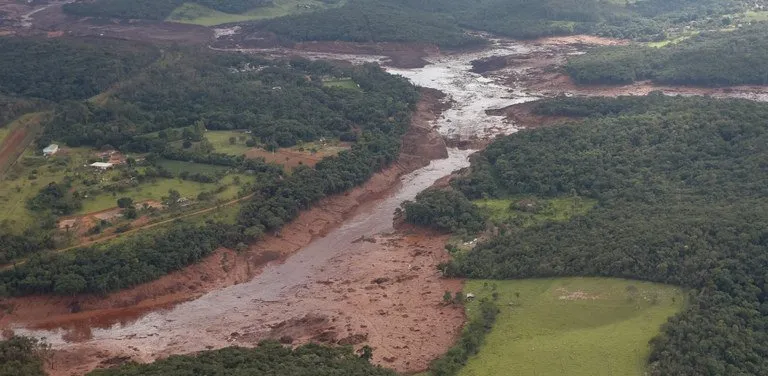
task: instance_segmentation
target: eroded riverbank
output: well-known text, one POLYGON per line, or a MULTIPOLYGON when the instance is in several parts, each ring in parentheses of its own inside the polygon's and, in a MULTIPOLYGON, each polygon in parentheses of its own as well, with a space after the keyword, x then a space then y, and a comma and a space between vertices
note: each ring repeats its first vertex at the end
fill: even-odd
MULTIPOLYGON (((408 233, 392 231, 392 216, 396 207, 458 168, 467 167, 470 150, 446 149, 441 137, 469 145, 502 134, 514 133, 521 125, 535 126, 540 119, 527 124, 498 109, 564 93, 579 94, 579 88, 557 80, 557 68, 569 53, 577 53, 588 43, 614 43, 603 40, 558 38, 523 43, 495 38, 487 50, 456 53, 431 52, 423 57, 428 66, 409 68, 387 68, 391 73, 403 75, 418 85, 446 92, 445 100, 429 91, 414 117, 415 126, 404 142, 404 154, 396 165, 372 178, 365 186, 323 201, 282 230, 281 237, 271 237, 252 246, 244 255, 223 249, 201 263, 153 282, 103 298, 85 296, 79 303, 84 312, 69 314, 69 298, 53 297, 18 299, 13 315, 0 319, 0 326, 14 328, 17 332, 45 337, 58 349, 50 368, 53 375, 82 374, 94 368, 129 360, 150 361, 159 357, 233 345, 252 345, 264 338, 274 338, 293 344, 309 341, 374 346, 374 362, 408 373, 425 369, 430 360, 447 350, 463 322, 463 310, 441 304, 442 292, 459 290, 463 282, 440 278, 435 266, 447 257, 443 248, 445 236, 421 232, 408 233), (472 72, 475 61, 503 56, 503 63, 481 73, 472 72)), ((287 52, 305 57, 348 59, 356 62, 383 61, 381 55, 356 55, 353 51, 324 52, 306 49, 287 52)), ((278 56, 285 51, 254 50, 278 56)))

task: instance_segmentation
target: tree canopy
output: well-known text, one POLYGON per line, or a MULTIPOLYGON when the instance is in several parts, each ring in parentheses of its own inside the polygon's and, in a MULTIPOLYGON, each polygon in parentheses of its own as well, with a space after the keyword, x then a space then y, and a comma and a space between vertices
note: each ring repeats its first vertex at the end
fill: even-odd
POLYGON ((639 45, 619 46, 612 46, 597 48, 583 55, 570 58, 566 66, 566 70, 576 82, 586 84, 626 84, 642 80, 651 80, 658 83, 710 86, 719 86, 749 84, 768 85, 768 30, 762 27, 751 27, 740 31, 702 33, 678 43, 656 48, 639 45))
POLYGON ((460 256, 447 268, 450 274, 478 278, 519 278, 565 276, 609 276, 675 284, 692 289, 688 309, 669 320, 652 344, 649 372, 654 375, 709 375, 764 374, 768 372, 768 343, 766 290, 768 207, 765 201, 768 129, 768 105, 739 100, 717 100, 697 97, 673 98, 655 94, 644 97, 600 98, 562 98, 546 102, 537 109, 543 113, 588 116, 582 123, 525 131, 495 141, 473 161, 470 174, 454 183, 456 188, 471 196, 526 194, 543 197, 576 194, 598 199, 598 205, 585 214, 563 221, 509 229, 505 233, 477 246, 473 251, 460 256))
POLYGON ((212 351, 206 351, 193 355, 174 356, 148 364, 137 364, 133 363, 110 369, 92 371, 88 376, 196 376, 202 374, 210 376, 241 376, 252 375, 275 376, 396 376, 395 372, 381 367, 372 365, 367 360, 355 355, 350 347, 329 347, 313 344, 304 345, 292 350, 275 342, 261 342, 258 347, 251 349, 233 347, 212 351))

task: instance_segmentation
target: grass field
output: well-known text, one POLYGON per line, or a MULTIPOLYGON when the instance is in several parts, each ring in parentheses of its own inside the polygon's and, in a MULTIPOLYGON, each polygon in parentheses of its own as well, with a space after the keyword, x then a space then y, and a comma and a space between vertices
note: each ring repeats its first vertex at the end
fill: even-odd
POLYGON ((166 169, 175 175, 179 174, 183 172, 194 173, 212 174, 223 173, 230 169, 228 167, 208 164, 171 160, 164 159, 157 162, 158 165, 166 169))
POLYGON ((487 213, 493 221, 504 222, 516 218, 522 218, 524 225, 530 225, 546 221, 564 221, 576 215, 581 215, 586 213, 596 205, 597 201, 590 199, 579 197, 562 197, 546 200, 540 199, 536 199, 529 197, 520 196, 506 199, 485 199, 472 201, 473 203, 487 213), (519 210, 510 209, 510 205, 514 202, 530 202, 540 208, 534 213, 530 213, 519 210))
MULTIPOLYGON (((230 14, 218 11, 193 3, 186 3, 173 11, 166 21, 211 26, 228 23, 275 18, 300 13, 310 12, 328 8, 330 7, 321 1, 313 0, 274 0, 274 5, 265 7, 256 8, 242 14, 230 14)), ((335 5, 335 7, 343 5, 343 1, 335 5)))
POLYGON ((10 132, 10 128, 8 127, 0 127, 0 144, 2 143, 5 138, 10 132))
POLYGON ((325 80, 323 82, 323 86, 329 87, 348 88, 346 89, 361 90, 356 82, 349 78, 345 79, 341 79, 325 80))
MULTIPOLYGON (((610 376, 641 376, 645 374, 650 347, 647 342, 659 333, 660 327, 667 319, 683 308, 685 300, 682 290, 670 286, 627 280, 600 278, 563 278, 510 281, 494 281, 470 280, 464 290, 473 293, 479 298, 492 296, 494 284, 499 297, 497 304, 501 311, 479 354, 471 358, 461 372, 460 376, 513 375, 526 376, 610 376)), ((467 315, 477 314, 477 301, 467 303, 467 315)))
POLYGON ((749 11, 745 13, 745 20, 753 22, 759 22, 768 21, 768 11, 749 11))
POLYGON ((245 141, 251 136, 240 131, 208 131, 204 133, 206 138, 214 147, 215 152, 233 155, 242 155, 252 148, 245 145, 245 141), (233 136, 235 139, 235 143, 231 145, 229 141, 233 136))
POLYGON ((35 154, 34 150, 29 149, 24 152, 16 165, 9 170, 4 179, 0 183, 0 206, 4 210, 0 210, 0 221, 8 220, 15 224, 13 227, 22 230, 28 226, 33 219, 32 215, 26 207, 27 200, 37 194, 40 189, 50 183, 61 181, 67 174, 67 169, 72 169, 84 163, 89 153, 85 148, 73 148, 67 151, 67 155, 57 155, 47 159, 35 154))
POLYGON ((167 196, 170 189, 174 189, 180 193, 182 197, 194 199, 202 192, 209 191, 214 191, 219 185, 226 185, 226 189, 220 193, 216 194, 216 199, 229 200, 237 198, 239 191, 239 186, 233 184, 233 181, 237 175, 242 183, 253 182, 255 177, 249 175, 241 174, 231 174, 226 176, 218 183, 202 183, 178 179, 159 179, 150 183, 142 184, 138 186, 116 194, 106 193, 90 197, 83 201, 83 207, 77 214, 82 214, 94 212, 116 207, 116 200, 121 197, 130 197, 136 202, 148 200, 162 201, 162 197, 167 196))
POLYGON ((687 32, 677 36, 662 41, 656 42, 649 42, 646 44, 650 47, 658 48, 663 47, 670 45, 679 43, 694 36, 700 33, 697 31, 690 31, 692 32, 687 32))

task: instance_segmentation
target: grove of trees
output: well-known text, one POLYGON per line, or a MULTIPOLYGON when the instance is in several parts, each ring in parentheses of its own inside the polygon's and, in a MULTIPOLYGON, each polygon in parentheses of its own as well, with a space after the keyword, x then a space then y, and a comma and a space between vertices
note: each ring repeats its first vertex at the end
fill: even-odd
POLYGON ((666 36, 665 31, 672 27, 681 27, 716 16, 745 10, 745 5, 739 1, 725 0, 692 1, 688 0, 650 0, 631 2, 618 2, 595 0, 480 0, 469 2, 453 0, 390 0, 384 1, 352 0, 340 8, 286 17, 254 23, 253 28, 270 31, 293 40, 341 40, 361 42, 395 41, 404 42, 427 42, 450 48, 463 47, 480 42, 464 34, 461 28, 484 31, 515 38, 528 39, 554 35, 591 34, 609 37, 642 40, 663 40, 666 36))
MULTIPOLYGON (((77 16, 130 19, 164 20, 178 7, 188 1, 182 0, 97 0, 93 1, 81 1, 63 5, 64 12, 77 16)), ((190 2, 228 13, 241 13, 254 8, 273 4, 273 0, 196 0, 190 2)))
POLYGON ((765 199, 768 189, 768 105, 740 100, 720 100, 698 97, 681 98, 653 94, 644 97, 600 98, 558 98, 539 105, 540 113, 587 116, 583 121, 574 124, 524 131, 495 141, 473 161, 470 173, 453 184, 468 196, 505 197, 518 194, 551 197, 576 194, 598 200, 596 207, 567 221, 539 223, 531 226, 503 228, 502 234, 476 246, 470 253, 458 254, 446 271, 451 275, 478 278, 508 279, 565 276, 600 276, 636 279, 679 285, 691 289, 688 307, 665 324, 660 335, 651 342, 650 375, 768 375, 768 276, 768 203, 765 199))
POLYGON ((659 48, 637 45, 600 47, 580 56, 570 58, 565 69, 577 83, 588 84, 626 84, 642 80, 651 80, 658 83, 709 86, 719 86, 749 84, 768 85, 768 31, 763 27, 750 27, 739 31, 702 33, 680 42, 659 48))
POLYGON ((41 98, 54 101, 86 99, 107 89, 119 80, 127 79, 156 59, 160 55, 157 49, 141 43, 128 42, 112 43, 108 40, 97 38, 54 38, 50 39, 17 37, 0 37, 0 94, 21 97, 41 98))
POLYGON ((368 360, 355 354, 351 347, 332 347, 310 344, 291 349, 276 342, 261 342, 258 347, 251 349, 231 347, 213 351, 206 351, 193 355, 173 356, 148 364, 129 363, 116 368, 92 371, 88 376, 197 376, 203 374, 209 376, 244 376, 249 375, 272 376, 396 376, 394 371, 370 364, 368 360))

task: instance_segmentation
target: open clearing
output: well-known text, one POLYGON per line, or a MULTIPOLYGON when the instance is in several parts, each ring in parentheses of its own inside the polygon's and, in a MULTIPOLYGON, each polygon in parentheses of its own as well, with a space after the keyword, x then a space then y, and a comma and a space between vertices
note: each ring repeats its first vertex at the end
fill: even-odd
POLYGON ((479 207, 489 215, 491 220, 498 222, 506 222, 513 219, 520 219, 522 225, 526 226, 547 221, 564 221, 576 215, 581 215, 585 214, 597 204, 596 200, 580 197, 560 197, 552 199, 539 199, 531 197, 521 196, 503 199, 484 199, 472 201, 474 204, 479 207), (512 209, 513 202, 515 207, 512 209))
POLYGON ((360 90, 359 85, 353 80, 349 78, 344 78, 340 79, 324 80, 323 82, 323 86, 330 87, 345 88, 347 89, 360 90))
POLYGON ((172 189, 178 191, 184 198, 195 199, 201 192, 214 192, 220 186, 225 186, 225 189, 215 195, 216 199, 229 200, 237 198, 240 186, 233 181, 237 176, 242 183, 255 181, 253 176, 242 174, 230 174, 221 179, 218 183, 203 183, 173 178, 162 178, 127 189, 114 195, 110 193, 105 193, 90 197, 83 201, 82 209, 77 213, 82 214, 99 211, 115 207, 117 199, 121 197, 130 197, 136 202, 151 200, 156 201, 162 201, 164 196, 168 196, 168 191, 172 189))
MULTIPOLYGON (((613 375, 644 375, 650 350, 648 341, 659 333, 661 325, 684 307, 685 299, 681 289, 671 286, 628 280, 601 278, 559 278, 510 281, 469 280, 464 291, 474 293, 478 298, 491 297, 494 284, 499 295, 498 304, 501 311, 495 325, 478 355, 470 359, 459 375, 466 376, 502 375, 507 374, 539 376, 560 375, 578 376, 613 375)), ((478 314, 478 302, 467 303, 467 315, 478 314)))
MULTIPOLYGON (((228 23, 267 19, 280 17, 295 14, 315 11, 329 8, 329 6, 321 1, 311 0, 275 0, 273 5, 269 6, 256 8, 241 14, 231 14, 218 11, 193 3, 186 3, 173 11, 166 21, 193 24, 205 26, 211 26, 228 23)), ((342 5, 344 1, 338 3, 334 7, 342 5)))
POLYGON ((250 138, 250 135, 245 133, 242 131, 207 131, 205 134, 205 138, 213 145, 215 152, 233 155, 242 155, 252 148, 245 145, 246 140, 250 138), (234 143, 229 142, 231 138, 234 138, 234 143))

